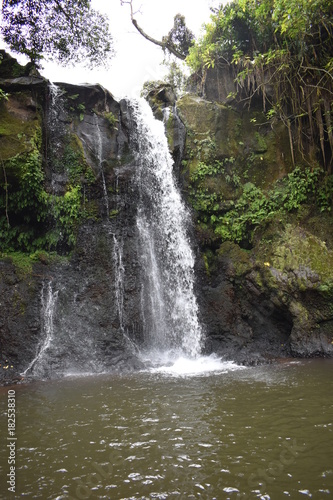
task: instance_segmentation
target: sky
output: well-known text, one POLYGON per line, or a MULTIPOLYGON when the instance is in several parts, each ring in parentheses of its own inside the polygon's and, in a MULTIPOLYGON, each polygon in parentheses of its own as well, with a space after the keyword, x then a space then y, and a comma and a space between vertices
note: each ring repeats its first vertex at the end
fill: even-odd
MULTIPOLYGON (((110 30, 113 36, 116 54, 111 61, 109 69, 99 69, 89 70, 80 66, 63 68, 53 63, 44 63, 44 68, 41 72, 43 76, 54 82, 81 83, 98 83, 110 91, 116 98, 135 97, 139 95, 144 81, 160 79, 168 71, 165 66, 161 65, 164 57, 163 51, 140 35, 131 23, 129 5, 121 5, 120 0, 92 0, 92 7, 109 16, 110 24, 110 30)), ((134 11, 138 11, 135 17, 142 29, 151 36, 160 40, 163 35, 167 35, 173 25, 174 16, 179 13, 185 16, 186 23, 196 36, 200 36, 202 25, 210 20, 210 8, 225 2, 216 0, 133 0, 134 11)))

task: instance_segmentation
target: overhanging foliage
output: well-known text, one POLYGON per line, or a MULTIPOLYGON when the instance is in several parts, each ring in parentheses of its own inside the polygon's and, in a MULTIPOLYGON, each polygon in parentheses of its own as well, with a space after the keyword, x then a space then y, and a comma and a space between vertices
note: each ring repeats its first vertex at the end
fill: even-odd
POLYGON ((206 32, 202 39, 191 48, 187 61, 194 70, 200 72, 204 78, 207 69, 217 65, 227 67, 232 70, 235 77, 236 87, 235 97, 240 101, 249 102, 258 94, 262 97, 264 109, 271 120, 278 118, 284 122, 289 131, 292 156, 295 143, 303 156, 311 163, 318 160, 325 166, 328 172, 332 173, 333 155, 333 112, 332 108, 333 86, 333 0, 251 0, 235 0, 226 6, 222 6, 212 15, 210 24, 206 25, 206 32))
POLYGON ((104 65, 113 53, 111 36, 109 32, 108 20, 98 12, 92 9, 90 0, 4 0, 2 8, 2 21, 1 32, 4 40, 14 52, 27 55, 33 63, 37 63, 44 57, 55 60, 63 64, 85 62, 87 66, 99 66, 104 65))

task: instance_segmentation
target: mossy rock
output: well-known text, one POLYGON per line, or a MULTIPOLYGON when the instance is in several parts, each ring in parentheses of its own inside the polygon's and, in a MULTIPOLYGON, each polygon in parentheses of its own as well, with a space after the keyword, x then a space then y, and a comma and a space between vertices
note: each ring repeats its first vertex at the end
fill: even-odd
POLYGON ((28 76, 32 73, 36 73, 36 69, 33 63, 30 62, 23 66, 18 63, 16 59, 11 56, 3 50, 0 50, 0 78, 16 78, 28 76))
POLYGON ((38 131, 41 131, 41 121, 38 114, 24 105, 24 101, 27 102, 32 99, 31 95, 26 94, 17 96, 10 96, 8 101, 1 101, 0 106, 0 154, 3 161, 7 160, 23 153, 31 152, 34 148, 34 143, 33 139, 38 131))
POLYGON ((178 114, 187 128, 187 155, 189 162, 189 170, 193 170, 199 161, 208 161, 212 158, 235 158, 234 167, 244 182, 249 181, 261 188, 266 189, 276 180, 282 177, 293 169, 290 151, 288 133, 282 123, 277 123, 274 127, 268 126, 266 116, 262 111, 254 110, 245 110, 241 112, 228 106, 206 100, 191 94, 187 94, 177 101, 178 114))
POLYGON ((236 244, 232 242, 227 241, 222 243, 217 251, 217 255, 219 260, 223 260, 228 259, 232 264, 236 276, 240 277, 245 275, 249 273, 253 268, 253 262, 251 259, 251 253, 241 248, 236 244))
POLYGON ((215 156, 222 157, 233 156, 237 150, 237 141, 231 132, 236 128, 238 116, 236 112, 225 106, 207 101, 195 95, 187 94, 177 101, 177 109, 180 117, 189 132, 187 138, 187 148, 196 152, 200 146, 202 151, 199 151, 199 160, 204 161, 207 156, 207 152, 204 147, 209 147, 209 141, 214 142, 216 146, 215 156))
POLYGON ((152 82, 146 82, 144 85, 143 91, 142 93, 149 103, 153 111, 155 118, 162 121, 164 119, 164 115, 163 111, 164 109, 174 105, 176 101, 176 95, 174 90, 171 85, 161 81, 154 81, 152 82))
POLYGON ((316 273, 321 281, 333 280, 333 252, 327 248, 326 243, 307 231, 300 227, 296 227, 292 225, 288 225, 285 230, 283 235, 279 243, 276 247, 272 259, 272 265, 277 269, 283 271, 288 271, 298 269, 307 268, 316 273))

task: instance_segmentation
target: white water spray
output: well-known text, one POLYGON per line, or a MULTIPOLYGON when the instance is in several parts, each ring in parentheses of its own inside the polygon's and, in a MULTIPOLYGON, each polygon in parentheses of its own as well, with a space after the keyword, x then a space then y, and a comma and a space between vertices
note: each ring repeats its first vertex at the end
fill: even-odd
POLYGON ((64 113, 64 103, 61 97, 63 93, 60 87, 51 82, 49 84, 49 90, 50 102, 49 109, 48 126, 49 130, 53 131, 58 124, 57 122, 61 113, 64 113))
POLYGON ((190 244, 188 233, 190 221, 189 214, 182 200, 173 175, 173 162, 169 152, 163 124, 155 119, 148 104, 143 100, 138 103, 129 103, 134 124, 132 140, 136 154, 137 168, 137 179, 140 195, 137 219, 140 245, 139 252, 144 273, 142 279, 142 300, 143 314, 146 330, 145 335, 147 348, 156 352, 172 351, 176 356, 183 355, 194 358, 200 354, 201 350, 203 334, 198 318, 198 307, 194 291, 194 257, 190 244))

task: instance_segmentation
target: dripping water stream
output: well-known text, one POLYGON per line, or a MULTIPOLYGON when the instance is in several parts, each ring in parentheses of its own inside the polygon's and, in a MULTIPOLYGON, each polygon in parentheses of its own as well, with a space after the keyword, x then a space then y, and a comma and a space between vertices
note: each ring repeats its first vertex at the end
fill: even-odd
POLYGON ((54 291, 52 288, 52 283, 50 280, 45 287, 44 283, 43 285, 41 293, 41 322, 43 337, 37 348, 36 355, 23 373, 21 375, 28 375, 32 372, 34 375, 38 374, 39 367, 41 366, 45 352, 47 351, 51 344, 53 333, 53 323, 57 299, 58 297, 58 291, 54 291))

